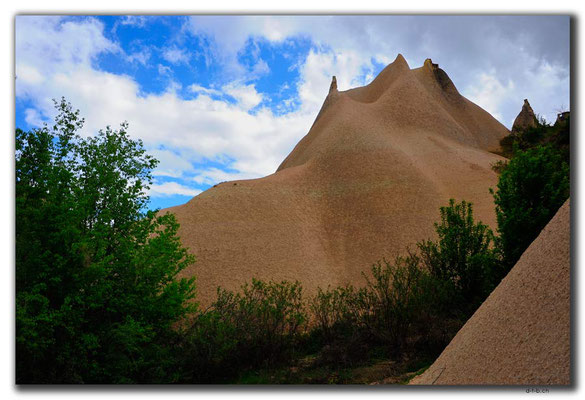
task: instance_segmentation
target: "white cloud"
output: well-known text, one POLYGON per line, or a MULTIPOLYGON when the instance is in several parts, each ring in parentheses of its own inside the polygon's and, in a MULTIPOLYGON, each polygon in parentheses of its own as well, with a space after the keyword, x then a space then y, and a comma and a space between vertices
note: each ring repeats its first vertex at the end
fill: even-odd
POLYGON ((514 84, 511 80, 505 84, 502 84, 493 71, 491 74, 485 73, 480 74, 477 83, 467 88, 466 94, 469 99, 477 104, 481 104, 481 106, 498 120, 502 121, 502 116, 499 112, 501 104, 513 98, 514 90, 514 84))
POLYGON ((156 158, 160 162, 154 173, 155 176, 165 176, 177 178, 181 177, 186 173, 193 171, 193 166, 186 158, 172 151, 159 149, 149 150, 149 154, 156 158))
POLYGON ((233 83, 226 85, 222 88, 224 92, 236 99, 238 105, 242 107, 242 109, 247 111, 255 107, 260 104, 263 98, 262 95, 257 92, 254 84, 244 85, 240 85, 233 83))
POLYGON ((176 46, 172 46, 172 47, 164 49, 162 53, 163 58, 167 61, 173 64, 177 64, 186 63, 189 61, 190 57, 186 50, 177 48, 176 46))
POLYGON ((123 25, 127 25, 139 27, 144 27, 148 21, 146 16, 126 16, 119 22, 123 25))
POLYGON ((34 109, 29 108, 25 110, 25 121, 30 125, 39 127, 43 125, 45 122, 39 112, 35 109, 34 109))
MULTIPOLYGON (((223 180, 259 177, 272 173, 309 129, 328 91, 332 75, 336 75, 340 91, 364 84, 373 78, 374 63, 388 63, 401 51, 413 68, 430 56, 439 62, 464 94, 506 122, 512 120, 519 111, 524 98, 528 98, 537 113, 560 106, 551 102, 568 103, 568 79, 567 66, 544 61, 527 50, 519 51, 516 42, 503 40, 500 32, 482 30, 480 36, 461 38, 466 53, 456 53, 451 36, 460 33, 457 23, 445 23, 441 29, 431 23, 413 23, 413 17, 388 18, 354 17, 228 17, 199 16, 189 19, 184 31, 204 33, 213 38, 211 48, 199 49, 208 60, 220 60, 225 76, 234 78, 206 88, 195 82, 187 88, 198 96, 187 101, 177 95, 178 83, 173 80, 162 94, 143 95, 132 76, 112 74, 94 69, 91 64, 97 55, 106 52, 122 52, 118 46, 103 35, 103 25, 95 19, 69 20, 56 17, 20 17, 16 17, 16 97, 31 99, 37 111, 26 111, 27 122, 40 123, 54 114, 51 98, 66 97, 86 119, 85 135, 107 125, 115 126, 126 119, 130 124, 130 134, 141 139, 162 162, 154 174, 209 184, 223 180), (296 87, 298 96, 284 100, 278 116, 262 105, 263 95, 249 79, 269 71, 268 65, 256 53, 254 62, 246 67, 239 64, 237 55, 250 40, 266 40, 280 43, 292 37, 310 38, 314 45, 306 56, 300 57, 295 67, 300 75, 296 87), (193 164, 200 163, 207 159, 224 164, 230 173, 217 168, 193 170, 193 164), (475 49, 482 46, 488 54, 482 54, 475 49), (235 104, 228 101, 228 96, 237 100, 235 104)), ((198 191, 176 183, 163 183, 152 190, 156 195, 192 193, 198 191)), ((166 55, 169 62, 183 62, 185 56, 181 49, 170 47, 166 55)), ((147 63, 151 55, 135 53, 125 57, 141 63, 147 63)), ((159 75, 172 76, 171 67, 158 64, 159 75)), ((141 27, 140 19, 129 22, 141 27)))
POLYGON ((364 62, 359 53, 349 51, 341 53, 335 53, 329 50, 321 51, 311 49, 304 63, 299 67, 301 78, 297 87, 300 100, 304 107, 317 111, 322 104, 327 93, 331 82, 332 76, 336 76, 339 90, 347 90, 353 87, 370 83, 365 80, 364 70, 370 70, 374 67, 369 61, 364 62))
POLYGON ((192 84, 187 88, 191 91, 195 93, 202 93, 208 95, 214 95, 218 96, 222 95, 222 92, 218 90, 211 88, 207 88, 203 87, 200 85, 196 84, 192 84))
MULTIPOLYGON (((65 71, 70 71, 81 65, 89 66, 94 58, 102 52, 121 52, 120 47, 103 36, 103 25, 96 19, 85 19, 78 21, 55 17, 17 16, 15 22, 16 87, 16 97, 34 96, 43 82, 50 77, 65 71)), ((45 103, 52 103, 49 98, 45 103)))
POLYGON ((528 55, 519 54, 518 57, 524 61, 524 65, 533 65, 533 68, 521 69, 514 78, 509 78, 506 84, 502 82, 497 71, 483 72, 477 74, 473 83, 464 88, 462 94, 481 106, 510 129, 515 118, 522 108, 523 100, 528 99, 536 114, 543 116, 548 122, 555 122, 557 110, 568 105, 569 99, 570 80, 565 68, 534 60, 528 55))
POLYGON ((157 67, 159 75, 166 76, 170 75, 172 71, 170 67, 169 66, 165 66, 159 63, 157 67))
MULTIPOLYGON (((268 40, 273 43, 281 43, 292 38, 309 38, 317 47, 316 54, 332 52, 339 58, 337 65, 343 66, 342 57, 349 57, 368 69, 372 59, 387 65, 399 52, 404 55, 411 67, 418 67, 429 57, 440 64, 464 95, 476 93, 479 105, 497 114, 502 122, 509 126, 521 108, 523 99, 528 97, 536 112, 554 118, 552 111, 569 102, 569 16, 357 16, 243 16, 239 17, 217 16, 196 16, 189 18, 184 30, 197 34, 204 34, 213 39, 213 50, 215 58, 224 62, 226 70, 241 74, 242 66, 238 65, 237 54, 251 38, 268 40), (496 88, 493 81, 482 81, 482 75, 491 75, 492 70, 496 70, 496 76, 503 88, 496 88), (501 101, 496 100, 498 94, 504 96, 501 101), (511 84, 515 89, 508 91, 511 84)), ((358 75, 349 75, 356 69, 348 68, 345 73, 338 73, 338 80, 349 79, 352 86, 362 80, 350 81, 358 75)), ((318 91, 314 96, 306 85, 307 92, 299 94, 313 103, 317 102, 318 91)), ((301 69, 312 59, 299 59, 297 67, 301 69)), ((366 72, 363 81, 373 79, 373 74, 366 72)), ((305 82, 315 82, 308 75, 304 75, 305 82)))
MULTIPOLYGON (((89 56, 76 59, 55 59, 49 63, 38 62, 34 65, 45 78, 43 85, 17 81, 17 95, 24 92, 36 101, 37 114, 30 114, 30 121, 39 121, 43 118, 51 118, 54 114, 51 98, 64 97, 80 110, 86 121, 83 133, 88 135, 107 125, 116 126, 123 121, 130 122, 129 132, 133 137, 142 139, 146 145, 162 162, 154 173, 159 176, 184 177, 192 173, 191 164, 208 159, 222 163, 229 159, 230 169, 238 172, 232 176, 259 177, 273 173, 286 155, 306 132, 312 123, 318 109, 311 105, 302 108, 293 113, 277 116, 268 109, 260 107, 253 116, 247 112, 261 103, 262 96, 253 85, 234 82, 219 89, 205 88, 197 84, 191 85, 190 90, 199 92, 199 96, 191 100, 184 100, 177 95, 177 83, 171 82, 163 94, 141 95, 139 85, 130 76, 113 74, 93 69, 90 55, 116 47, 97 37, 97 48, 86 48, 82 53, 89 56), (220 95, 220 100, 210 98, 210 94, 220 95), (230 103, 227 96, 237 99, 235 104, 230 103), (157 150, 162 144, 167 151, 157 150)), ((20 46, 31 49, 44 46, 46 42, 54 43, 59 41, 62 29, 58 23, 27 24, 27 34, 31 39, 43 36, 43 40, 26 40, 20 37, 20 46)), ((208 182, 213 177, 221 178, 212 170, 204 173, 208 182)), ((73 38, 67 38, 69 49, 78 47, 73 38)), ((176 189, 184 193, 180 187, 175 185, 166 185, 164 190, 176 189)), ((93 29, 98 25, 89 20, 82 23, 93 29)), ((17 58, 17 72, 22 68, 21 59, 17 58)), ((169 67, 161 66, 162 72, 167 72, 169 67)), ((325 87, 329 84, 327 78, 323 83, 325 87)), ((321 93, 322 100, 326 94, 326 90, 321 93)))
POLYGON ((193 177, 192 180, 199 184, 203 184, 212 185, 220 182, 227 181, 247 179, 257 178, 258 177, 254 174, 239 172, 227 172, 217 168, 210 168, 208 169, 199 171, 198 174, 193 177))
POLYGON ((146 67, 151 57, 151 51, 147 48, 146 48, 136 52, 127 55, 126 60, 131 63, 134 62, 138 62, 146 67))
POLYGON ((17 79, 26 84, 33 85, 37 85, 43 83, 44 78, 40 72, 33 66, 25 64, 21 64, 17 75, 17 79))
POLYGON ((166 197, 174 195, 195 196, 201 193, 202 191, 198 189, 193 189, 175 182, 167 182, 160 184, 152 184, 147 194, 152 197, 166 197))

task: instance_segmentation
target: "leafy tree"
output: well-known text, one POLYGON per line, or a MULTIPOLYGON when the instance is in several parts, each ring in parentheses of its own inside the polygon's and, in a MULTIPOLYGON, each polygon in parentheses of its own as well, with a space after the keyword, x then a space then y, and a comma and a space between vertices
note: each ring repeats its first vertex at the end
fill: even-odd
POLYGON ((108 127, 93 137, 83 138, 78 134, 84 122, 63 98, 56 106, 58 113, 53 126, 27 131, 16 129, 16 378, 18 383, 119 383, 173 381, 168 369, 170 345, 178 331, 177 324, 196 304, 187 301, 194 297, 194 279, 175 279, 178 273, 193 262, 194 258, 181 245, 177 236, 178 225, 173 216, 144 210, 149 199, 145 193, 152 181, 151 171, 158 162, 145 153, 142 143, 129 138, 126 122, 117 131, 108 127))
POLYGON ((513 266, 523 253, 569 196, 570 192, 570 185, 569 166, 561 152, 550 145, 537 147, 524 151, 518 151, 501 174, 496 191, 491 190, 495 200, 499 234, 498 245, 502 254, 504 270, 500 273, 504 275, 513 266))
POLYGON ((493 233, 487 225, 474 221, 472 204, 464 201, 458 204, 451 198, 449 206, 440 208, 441 222, 434 225, 438 236, 438 242, 429 240, 418 243, 422 259, 432 275, 442 281, 451 282, 462 299, 462 304, 470 307, 468 312, 473 311, 489 294, 494 286, 494 271, 498 263, 497 255, 492 245, 494 240, 493 233))

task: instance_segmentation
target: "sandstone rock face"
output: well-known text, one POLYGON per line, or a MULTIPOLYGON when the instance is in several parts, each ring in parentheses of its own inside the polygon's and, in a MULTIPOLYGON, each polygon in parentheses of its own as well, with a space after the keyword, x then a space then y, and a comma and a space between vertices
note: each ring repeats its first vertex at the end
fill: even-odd
POLYGON ((439 219, 439 207, 447 204, 450 198, 473 202, 476 217, 495 228, 495 211, 489 187, 495 187, 498 178, 489 165, 502 158, 490 152, 509 131, 484 110, 460 95, 446 73, 430 61, 418 69, 411 69, 404 58, 400 55, 368 85, 346 91, 338 91, 334 80, 320 112, 308 133, 282 163, 275 173, 264 178, 221 183, 195 197, 186 204, 165 210, 175 213, 181 226, 179 234, 183 242, 197 257, 197 263, 182 274, 197 277, 198 299, 204 305, 214 300, 217 286, 233 290, 254 277, 266 280, 300 280, 307 295, 313 295, 318 287, 363 283, 362 271, 367 271, 375 261, 401 253, 418 241, 434 235, 433 223, 439 219))
POLYGON ((529 128, 536 127, 538 122, 536 116, 527 99, 524 99, 524 103, 521 111, 516 118, 513 123, 512 132, 518 132, 529 128))
POLYGON ((411 384, 428 385, 567 385, 571 383, 570 366, 570 207, 568 200, 525 252, 511 271, 458 333, 432 366, 421 375, 412 380, 411 384))
POLYGON ((561 124, 565 124, 569 118, 570 117, 570 113, 569 111, 565 111, 557 114, 557 118, 555 122, 555 126, 557 126, 561 124))

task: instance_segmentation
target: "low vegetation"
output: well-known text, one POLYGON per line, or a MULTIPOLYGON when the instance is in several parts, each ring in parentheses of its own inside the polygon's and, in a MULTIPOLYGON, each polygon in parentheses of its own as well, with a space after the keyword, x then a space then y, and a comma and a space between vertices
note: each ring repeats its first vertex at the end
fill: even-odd
POLYGON ((194 279, 178 279, 178 273, 195 261, 177 238, 178 225, 173 216, 142 211, 147 203, 146 190, 156 161, 146 155, 141 143, 128 137, 124 123, 118 131, 108 128, 95 137, 84 139, 77 132, 84 122, 65 100, 56 104, 59 114, 53 127, 16 132, 16 383, 366 383, 393 375, 393 383, 403 383, 430 364, 490 293, 569 195, 569 167, 551 138, 548 144, 516 151, 503 169, 494 195, 498 219, 498 235, 474 219, 472 203, 452 201, 440 210, 440 221, 435 224, 436 240, 424 240, 405 256, 377 262, 364 276, 363 285, 320 289, 314 297, 305 298, 300 282, 268 282, 253 280, 236 292, 218 289, 216 301, 205 311, 196 306, 194 279))
POLYGON ((208 310, 196 314, 180 345, 180 369, 183 375, 180 381, 189 383, 198 382, 228 382, 249 369, 265 368, 289 362, 296 357, 306 327, 307 315, 302 299, 302 288, 298 282, 265 282, 254 279, 251 285, 244 285, 240 294, 218 288, 218 298, 208 310))

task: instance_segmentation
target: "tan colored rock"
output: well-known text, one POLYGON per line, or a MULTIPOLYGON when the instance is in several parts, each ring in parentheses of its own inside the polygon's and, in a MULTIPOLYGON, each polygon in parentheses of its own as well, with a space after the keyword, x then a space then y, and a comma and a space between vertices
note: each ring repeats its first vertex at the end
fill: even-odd
POLYGON ((337 83, 336 76, 334 76, 333 75, 331 84, 330 86, 329 93, 333 92, 337 92, 338 91, 337 87, 337 83))
POLYGON ((175 213, 181 226, 179 233, 183 242, 198 258, 197 264, 182 273, 186 276, 197 276, 198 298, 204 305, 214 300, 217 285, 233 290, 254 277, 267 280, 300 280, 307 294, 313 295, 318 287, 363 283, 362 272, 379 259, 399 254, 420 240, 434 235, 433 223, 439 219, 439 207, 447 204, 450 197, 474 202, 476 217, 495 227, 494 201, 488 190, 496 185, 498 178, 489 165, 502 158, 490 152, 509 131, 484 110, 460 95, 446 74, 431 63, 411 70, 401 54, 368 85, 346 91, 337 91, 335 78, 323 106, 311 129, 283 162, 275 173, 264 178, 221 183, 195 197, 186 204, 165 210, 175 213))
POLYGON ((568 200, 524 253, 512 270, 458 333, 430 368, 421 375, 413 379, 409 384, 428 385, 567 385, 571 384, 570 338, 570 206, 568 200))
POLYGON ((524 103, 521 111, 516 118, 513 123, 512 132, 517 132, 525 130, 529 128, 537 127, 538 120, 537 120, 536 116, 527 99, 524 99, 524 103))
POLYGON ((554 125, 557 126, 566 123, 570 116, 570 112, 568 111, 564 111, 566 112, 561 112, 557 114, 557 118, 554 125))

